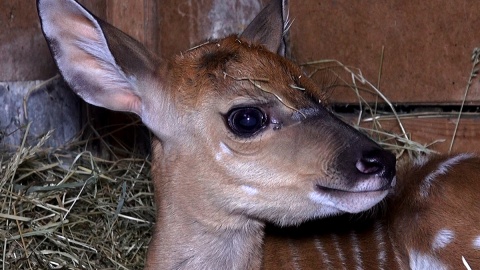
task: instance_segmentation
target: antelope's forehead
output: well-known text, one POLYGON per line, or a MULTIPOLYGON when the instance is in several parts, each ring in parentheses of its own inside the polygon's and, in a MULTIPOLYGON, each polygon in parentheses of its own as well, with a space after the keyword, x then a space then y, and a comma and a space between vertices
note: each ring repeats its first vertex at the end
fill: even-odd
POLYGON ((190 81, 195 81, 195 84, 205 86, 210 85, 209 89, 214 89, 217 94, 223 95, 227 91, 232 94, 238 94, 253 95, 252 91, 265 96, 276 96, 292 103, 301 103, 313 101, 317 102, 322 98, 320 89, 306 77, 298 66, 278 55, 268 51, 264 47, 248 44, 234 35, 224 39, 205 43, 186 52, 182 57, 188 64, 180 65, 186 68, 193 68, 194 72, 188 75, 190 81))

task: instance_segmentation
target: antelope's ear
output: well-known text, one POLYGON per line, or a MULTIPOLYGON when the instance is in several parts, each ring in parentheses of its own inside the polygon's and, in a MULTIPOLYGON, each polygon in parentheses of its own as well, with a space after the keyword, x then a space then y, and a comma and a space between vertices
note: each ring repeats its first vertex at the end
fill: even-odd
POLYGON ((87 102, 99 106, 118 111, 128 111, 141 115, 142 105, 142 94, 139 90, 139 84, 141 78, 154 72, 155 64, 155 59, 140 43, 112 26, 98 19, 79 4, 72 0, 37 0, 37 7, 43 31, 52 54, 62 75, 73 90, 87 102))
POLYGON ((240 36, 241 37, 253 43, 264 45, 269 50, 284 56, 286 47, 284 36, 290 25, 288 17, 288 0, 272 0, 254 19, 247 27, 240 36))

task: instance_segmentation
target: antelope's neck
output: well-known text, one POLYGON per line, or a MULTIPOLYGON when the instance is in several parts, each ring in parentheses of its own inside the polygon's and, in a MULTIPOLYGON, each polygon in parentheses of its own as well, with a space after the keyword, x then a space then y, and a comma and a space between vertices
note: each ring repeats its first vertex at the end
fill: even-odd
POLYGON ((170 213, 167 209, 170 205, 163 201, 160 204, 163 209, 161 216, 157 221, 154 235, 149 248, 149 260, 146 269, 260 269, 263 238, 264 232, 262 223, 256 221, 250 220, 233 228, 231 227, 213 226, 185 215, 180 212, 170 213))
MULTIPOLYGON (((177 185, 178 181, 185 181, 185 179, 168 179, 172 172, 166 173, 163 162, 155 161, 156 166, 152 170, 152 178, 155 190, 155 200, 157 207, 157 221, 154 228, 154 234, 149 246, 148 254, 145 269, 260 269, 261 264, 264 229, 264 223, 244 216, 240 214, 237 215, 225 212, 220 208, 214 206, 200 195, 196 187, 191 186, 189 191, 187 187, 177 185)), ((161 151, 158 146, 154 144, 154 159, 161 157, 161 151)))

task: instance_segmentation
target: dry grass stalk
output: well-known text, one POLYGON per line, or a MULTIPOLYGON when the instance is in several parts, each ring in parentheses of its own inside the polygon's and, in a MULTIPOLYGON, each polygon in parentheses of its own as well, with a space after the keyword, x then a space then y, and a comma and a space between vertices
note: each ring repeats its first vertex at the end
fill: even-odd
POLYGON ((472 65, 471 71, 469 76, 462 101, 456 122, 454 130, 449 148, 449 152, 451 152, 452 151, 460 121, 463 114, 463 110, 469 91, 470 87, 473 82, 473 81, 478 75, 479 70, 478 66, 480 63, 480 47, 479 49, 478 47, 473 50, 471 59, 472 65))

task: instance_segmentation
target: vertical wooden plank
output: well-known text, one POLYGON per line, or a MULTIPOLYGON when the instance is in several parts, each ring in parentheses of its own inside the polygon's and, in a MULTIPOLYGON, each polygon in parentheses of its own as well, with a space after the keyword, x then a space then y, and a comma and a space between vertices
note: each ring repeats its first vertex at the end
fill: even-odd
POLYGON ((144 21, 144 36, 145 34, 144 44, 149 50, 158 54, 158 38, 159 32, 158 7, 161 3, 161 1, 151 0, 144 0, 144 8, 145 12, 144 21))
POLYGON ((144 1, 128 0, 124 0, 122 1, 107 1, 106 17, 105 19, 110 23, 116 27, 127 33, 144 44, 145 34, 143 31, 145 14, 144 11, 144 1))
POLYGON ((77 1, 95 15, 100 18, 105 19, 106 13, 106 7, 107 9, 106 2, 108 0, 75 0, 77 1))
POLYGON ((157 38, 156 37, 156 10, 157 2, 153 0, 145 0, 141 1, 131 0, 118 1, 108 0, 106 10, 106 20, 113 25, 136 39, 146 46, 150 50, 154 51, 157 38))
POLYGON ((159 34, 156 52, 163 58, 168 59, 173 55, 188 48, 189 47, 190 23, 190 18, 192 18, 191 12, 187 1, 164 0, 159 7, 159 34))
POLYGON ((204 0, 200 1, 192 0, 163 0, 158 8, 159 24, 158 33, 157 52, 164 58, 168 58, 204 41, 211 38, 220 38, 232 33, 240 33, 263 7, 268 0, 259 1, 255 0, 228 1, 216 0, 204 0))
MULTIPOLYGON (((0 25, 2 29, 0 32, 0 81, 27 81, 45 79, 51 78, 56 72, 56 67, 51 56, 41 30, 40 22, 37 14, 36 5, 36 1, 32 0, 25 1, 9 0, 4 0, 0 2, 0 25)), ((105 0, 81 0, 80 2, 102 17, 105 12, 105 0)))
POLYGON ((0 81, 13 81, 43 79, 49 78, 55 74, 55 66, 50 56, 49 50, 41 33, 39 20, 36 12, 35 1, 31 0, 27 1, 8 0, 4 0, 0 2, 0 24, 1 28, 0 35, 0 81))
MULTIPOLYGON (((480 22, 480 1, 405 1, 397 0, 375 1, 325 0, 327 1, 308 0, 291 2, 291 15, 295 20, 291 28, 292 52, 295 58, 302 62, 326 59, 336 59, 351 67, 360 68, 365 78, 377 85, 381 65, 382 67, 380 85, 383 92, 393 102, 422 103, 459 103, 463 98, 464 90, 471 68, 471 55, 474 48, 480 46, 480 36, 476 31, 480 22)), ((337 102, 355 102, 355 96, 343 91, 339 91, 331 97, 337 102)), ((480 86, 476 80, 467 98, 476 104, 480 104, 480 86)))

